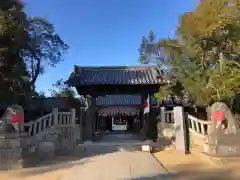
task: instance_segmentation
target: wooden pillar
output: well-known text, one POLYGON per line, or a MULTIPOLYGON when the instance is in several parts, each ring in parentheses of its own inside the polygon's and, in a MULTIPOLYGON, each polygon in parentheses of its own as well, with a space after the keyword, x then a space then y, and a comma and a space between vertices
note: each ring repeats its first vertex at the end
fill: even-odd
POLYGON ((85 129, 85 133, 84 140, 88 141, 92 141, 93 140, 93 136, 96 124, 96 99, 93 97, 89 95, 86 96, 87 100, 87 104, 88 104, 86 111, 85 122, 86 124, 85 129))
MULTIPOLYGON (((151 98, 151 94, 149 94, 149 100, 150 112, 146 114, 146 120, 145 124, 146 128, 146 137, 152 139, 152 131, 151 133, 152 129, 151 126, 153 119, 152 115, 153 113, 151 98)), ((148 94, 147 96, 146 94, 146 98, 145 102, 146 102, 148 94)))
POLYGON ((144 114, 144 105, 147 99, 147 94, 142 94, 141 97, 141 108, 142 106, 141 111, 142 109, 141 114, 142 117, 141 118, 142 123, 141 124, 142 128, 141 128, 143 132, 143 134, 147 139, 147 133, 148 129, 147 124, 148 126, 147 122, 148 116, 147 114, 144 114))
POLYGON ((101 125, 102 121, 102 118, 99 114, 99 130, 101 133, 102 129, 102 123, 101 125))
POLYGON ((141 123, 140 120, 141 122, 140 118, 140 114, 138 114, 137 117, 137 132, 139 132, 141 128, 141 123))
POLYGON ((152 140, 157 140, 157 133, 158 135, 157 128, 157 120, 158 108, 156 107, 153 108, 152 106, 150 112, 148 115, 148 134, 147 132, 148 138, 150 138, 152 140))
POLYGON ((77 114, 78 112, 79 122, 79 132, 80 130, 79 134, 80 132, 79 137, 81 138, 79 138, 81 142, 82 142, 82 141, 84 137, 84 133, 85 119, 85 108, 84 107, 80 107, 79 109, 78 107, 78 111, 77 114))
POLYGON ((98 133, 100 130, 100 117, 97 113, 96 115, 96 121, 97 121, 96 125, 97 127, 96 128, 98 133))
POLYGON ((103 129, 103 118, 104 117, 100 116, 100 129, 101 133, 103 129))

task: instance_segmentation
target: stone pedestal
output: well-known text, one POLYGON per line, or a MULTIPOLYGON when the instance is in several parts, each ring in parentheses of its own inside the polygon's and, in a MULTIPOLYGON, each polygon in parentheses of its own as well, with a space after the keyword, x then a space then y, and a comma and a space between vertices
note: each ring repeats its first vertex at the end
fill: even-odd
POLYGON ((218 157, 240 157, 240 140, 239 142, 240 136, 240 132, 238 132, 235 134, 224 134, 224 132, 220 132, 214 136, 213 135, 209 135, 209 139, 208 144, 205 144, 205 148, 204 149, 205 153, 211 156, 218 157))
MULTIPOLYGON (((30 152, 27 151, 31 151, 31 146, 28 144, 31 142, 29 142, 27 137, 25 133, 21 134, 14 133, 12 134, 1 134, 0 137, 0 169, 9 169, 17 167, 23 167, 24 165, 24 159, 30 152)), ((34 151, 33 147, 32 150, 33 151, 34 151)))

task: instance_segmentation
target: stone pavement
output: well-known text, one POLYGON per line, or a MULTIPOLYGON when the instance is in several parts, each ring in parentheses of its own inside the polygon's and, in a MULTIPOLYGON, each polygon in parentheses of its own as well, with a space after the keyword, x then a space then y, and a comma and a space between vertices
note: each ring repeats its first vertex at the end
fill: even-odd
POLYGON ((135 151, 135 150, 123 147, 111 147, 91 147, 86 149, 86 158, 82 159, 82 163, 73 167, 68 175, 60 179, 63 180, 83 180, 81 179, 88 180, 146 180, 166 180, 170 179, 169 175, 166 171, 156 160, 150 153, 135 151))
POLYGON ((111 133, 105 133, 97 137, 96 136, 96 141, 101 142, 118 142, 129 141, 127 142, 136 141, 143 141, 144 139, 144 137, 139 134, 135 133, 129 133, 121 132, 123 133, 119 132, 115 133, 113 132, 109 132, 111 133))
POLYGON ((240 165, 240 162, 237 163, 225 164, 219 162, 215 163, 205 156, 201 155, 201 152, 203 152, 203 148, 200 146, 193 146, 191 149, 191 154, 187 155, 184 155, 180 153, 177 153, 174 147, 169 148, 162 151, 156 152, 154 155, 164 166, 175 180, 187 180, 185 179, 194 180, 203 180, 207 179, 216 180, 227 180, 225 179, 234 180, 240 180, 240 173, 239 169, 240 165))
POLYGON ((46 161, 34 168, 12 171, 0 173, 0 179, 9 180, 40 180, 44 179, 57 180, 139 180, 166 180, 170 179, 169 175, 165 170, 155 159, 151 154, 138 151, 141 143, 146 144, 140 136, 132 134, 107 134, 101 137, 100 141, 87 145, 79 145, 72 154, 56 157, 55 159, 46 161))

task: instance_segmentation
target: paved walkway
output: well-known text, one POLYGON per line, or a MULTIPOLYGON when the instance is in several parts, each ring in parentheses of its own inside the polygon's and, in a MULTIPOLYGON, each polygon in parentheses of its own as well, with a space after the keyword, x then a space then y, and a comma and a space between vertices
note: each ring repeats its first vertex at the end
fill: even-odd
POLYGON ((114 142, 131 141, 143 141, 144 139, 140 134, 134 133, 116 133, 113 132, 109 133, 105 133, 96 138, 96 141, 99 142, 114 142))
POLYGON ((86 158, 82 159, 80 164, 75 166, 71 170, 70 175, 64 177, 60 180, 83 180, 81 179, 88 180, 146 180, 166 180, 170 179, 169 175, 165 170, 155 159, 151 154, 143 152, 136 151, 133 149, 122 147, 124 148, 118 147, 111 147, 91 147, 86 149, 86 158))

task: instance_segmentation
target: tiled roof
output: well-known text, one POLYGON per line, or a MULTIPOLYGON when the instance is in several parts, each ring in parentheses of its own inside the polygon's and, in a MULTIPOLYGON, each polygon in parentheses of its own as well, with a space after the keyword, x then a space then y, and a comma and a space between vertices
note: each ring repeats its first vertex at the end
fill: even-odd
POLYGON ((122 85, 148 84, 162 84, 164 81, 162 76, 161 76, 157 66, 148 66, 144 67, 140 66, 134 67, 128 66, 118 67, 120 66, 106 67, 81 67, 75 66, 75 70, 67 82, 70 85, 103 85, 107 84, 122 85))
MULTIPOLYGON (((106 96, 101 96, 97 97, 96 101, 96 105, 99 106, 103 106, 120 105, 141 105, 141 96, 137 95, 108 95, 106 96)), ((156 105, 156 101, 154 97, 152 97, 152 104, 155 105, 156 105)))

